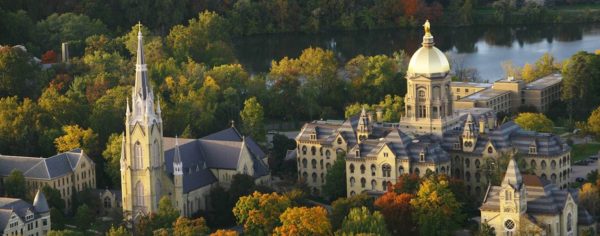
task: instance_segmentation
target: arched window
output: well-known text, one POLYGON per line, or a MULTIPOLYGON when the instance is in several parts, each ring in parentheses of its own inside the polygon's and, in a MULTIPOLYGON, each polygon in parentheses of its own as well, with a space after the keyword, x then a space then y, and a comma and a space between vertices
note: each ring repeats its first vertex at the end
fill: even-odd
POLYGON ((387 191, 388 183, 387 181, 383 181, 382 183, 382 187, 384 191, 387 191))
POLYGON ((350 169, 350 173, 354 173, 355 168, 353 164, 350 164, 349 169, 350 169))
POLYGON ((361 187, 364 188, 365 188, 366 184, 366 179, 365 178, 361 178, 361 187))
POLYGON ((568 213, 567 218, 567 232, 571 232, 572 230, 572 214, 570 213, 568 213))
POLYGON ((110 198, 109 197, 105 197, 103 202, 104 204, 104 208, 107 209, 112 208, 112 202, 110 198))
POLYGON ((481 160, 477 159, 475 161, 475 166, 477 169, 480 168, 480 161, 481 160))
POLYGON ((531 160, 530 165, 531 168, 535 170, 537 166, 537 164, 535 160, 531 160))
POLYGON ((376 175, 376 167, 373 163, 371 166, 371 175, 374 176, 376 175))
POLYGON ((312 173, 311 178, 312 176, 312 182, 315 183, 317 182, 317 174, 316 173, 312 173))
POLYGON ((325 155, 326 153, 326 158, 329 159, 330 159, 331 154, 330 150, 326 150, 325 155))
POLYGON ((377 183, 376 180, 372 180, 371 183, 371 190, 376 190, 377 183))
POLYGON ((355 196, 356 195, 354 191, 351 191, 350 194, 351 196, 355 196))
POLYGON ((324 167, 323 160, 320 160, 320 169, 323 169, 324 167))
POLYGON ((541 165, 541 169, 544 170, 545 170, 547 165, 546 166, 546 161, 544 160, 542 160, 541 165))
POLYGON ((446 169, 443 165, 441 168, 441 172, 445 174, 446 173, 446 169))
POLYGON ((321 147, 320 146, 319 151, 320 156, 323 156, 323 147, 321 147))
POLYGON ((312 146, 314 147, 311 147, 311 153, 314 157, 316 154, 316 147, 312 146))
POLYGON ((317 165, 317 161, 314 159, 311 160, 311 165, 313 169, 314 169, 318 168, 315 166, 317 165))
POLYGON ((141 143, 137 142, 134 145, 134 160, 135 158, 134 167, 136 169, 143 169, 143 155, 141 143))
POLYGON ((302 154, 305 155, 307 154, 307 147, 306 146, 302 146, 302 154))
POLYGON ((478 172, 475 174, 476 182, 479 183, 481 178, 481 174, 478 172))
POLYGON ((399 168, 399 175, 405 174, 404 173, 404 168, 405 167, 401 166, 399 168))
POLYGON ((135 202, 134 205, 137 207, 145 207, 144 198, 144 187, 140 180, 136 183, 135 192, 136 194, 134 200, 135 198, 135 202))
POLYGON ((426 97, 426 93, 424 89, 419 89, 418 92, 418 98, 423 99, 426 97))
POLYGON ((339 137, 338 136, 337 143, 339 145, 343 144, 342 143, 342 139, 339 137))
POLYGON ((491 146, 487 148, 487 152, 490 154, 494 153, 493 152, 493 148, 491 146))
POLYGON ((329 170, 331 168, 331 164, 330 163, 326 163, 326 170, 329 170))
POLYGON ((556 174, 552 174, 551 177, 551 182, 554 184, 556 184, 556 180, 557 178, 556 174))
POLYGON ((420 177, 420 172, 419 168, 415 168, 414 171, 415 174, 420 177))
POLYGON ((161 164, 160 163, 159 157, 160 159, 159 147, 158 140, 156 140, 153 142, 152 151, 153 149, 152 158, 152 165, 153 167, 157 167, 161 164))
POLYGON ((556 169, 556 162, 557 161, 553 160, 551 162, 551 169, 554 169, 552 170, 556 169))
POLYGON ((326 182, 325 181, 324 173, 322 173, 320 174, 321 182, 322 183, 326 182))
POLYGON ((460 171, 460 170, 461 169, 457 168, 454 170, 454 174, 456 178, 459 178, 461 176, 460 171))
POLYGON ((384 164, 382 167, 383 177, 391 177, 391 166, 388 164, 384 164))
POLYGON ((367 168, 363 165, 365 164, 361 164, 360 168, 361 172, 361 174, 364 174, 366 169, 367 168))
POLYGON ((470 166, 470 160, 469 159, 465 159, 465 167, 469 168, 470 166))
POLYGON ((303 168, 307 168, 307 164, 308 162, 306 158, 303 158, 302 161, 303 168))
POLYGON ((547 180, 547 178, 546 174, 541 174, 541 179, 546 180, 547 180))
POLYGON ((303 172, 303 174, 302 175, 304 180, 307 181, 308 181, 308 176, 307 172, 303 172))
POLYGON ((465 177, 466 181, 470 181, 471 175, 469 174, 471 173, 467 171, 466 173, 465 171, 465 177))
POLYGON ((352 177, 350 179, 350 187, 353 187, 355 183, 355 179, 356 178, 352 177))

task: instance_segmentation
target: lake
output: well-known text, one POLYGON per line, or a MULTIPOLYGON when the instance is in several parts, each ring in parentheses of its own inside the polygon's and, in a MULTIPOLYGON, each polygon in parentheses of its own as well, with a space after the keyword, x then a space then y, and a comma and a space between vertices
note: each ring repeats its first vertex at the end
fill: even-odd
MULTIPOLYGON (((526 63, 532 63, 540 57, 543 53, 548 52, 554 55, 556 59, 560 61, 581 50, 592 52, 600 47, 600 24, 557 25, 547 25, 468 27, 452 28, 432 27, 436 47, 450 55, 452 65, 453 61, 463 64, 465 67, 477 69, 479 80, 485 80, 494 81, 503 77, 504 73, 501 67, 503 61, 511 60, 515 66, 522 66, 526 63)), ((404 50, 411 55, 420 47, 423 34, 422 29, 397 29, 393 30, 358 31, 310 34, 293 33, 287 34, 261 35, 239 38, 234 40, 235 53, 241 64, 252 73, 268 72, 272 60, 279 60, 286 56, 294 58, 298 57, 303 49, 311 46, 326 48, 334 51, 339 60, 344 62, 360 54, 366 55, 391 54, 396 51, 404 50)))

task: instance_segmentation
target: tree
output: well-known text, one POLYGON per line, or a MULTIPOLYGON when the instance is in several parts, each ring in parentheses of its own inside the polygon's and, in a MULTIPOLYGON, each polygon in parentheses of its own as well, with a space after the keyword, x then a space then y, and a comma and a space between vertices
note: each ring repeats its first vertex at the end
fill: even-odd
POLYGON ((346 169, 345 154, 338 154, 335 161, 332 166, 327 172, 326 177, 326 182, 322 189, 323 189, 323 194, 328 198, 332 200, 348 195, 346 193, 346 169))
POLYGON ((527 82, 531 82, 537 79, 536 68, 534 68, 534 66, 528 63, 526 63, 523 67, 521 72, 521 76, 524 81, 527 82))
POLYGON ((179 210, 174 207, 173 208, 173 204, 168 196, 163 196, 159 201, 157 214, 156 215, 154 221, 154 228, 167 228, 171 225, 177 220, 178 220, 179 214, 179 210))
POLYGON ((404 94, 406 91, 405 84, 403 72, 400 70, 400 66, 394 58, 383 55, 379 55, 366 57, 361 55, 359 55, 348 62, 345 67, 350 79, 351 86, 353 90, 354 100, 360 102, 374 103, 382 99, 383 96, 387 94, 404 94))
POLYGON ((61 194, 59 190, 53 188, 45 184, 43 188, 42 186, 42 191, 47 200, 49 207, 58 209, 62 212, 64 212, 65 208, 65 201, 61 198, 61 194))
POLYGON ((414 209, 409 202, 414 198, 414 194, 404 193, 397 193, 392 191, 388 191, 376 200, 374 204, 384 217, 387 226, 390 233, 397 235, 401 234, 406 235, 410 235, 416 233, 415 223, 413 219, 412 213, 414 209))
POLYGON ((85 15, 80 15, 73 13, 58 14, 54 13, 43 20, 37 23, 37 31, 38 35, 37 37, 40 41, 40 45, 48 45, 53 49, 59 51, 61 43, 68 42, 72 44, 70 48, 74 49, 78 48, 83 49, 83 39, 93 35, 104 33, 108 31, 105 25, 98 19, 91 19, 85 15))
POLYGON ((238 232, 233 230, 220 229, 216 231, 213 233, 209 235, 211 236, 237 236, 239 235, 238 232))
POLYGON ((107 141, 105 150, 101 153, 106 163, 104 170, 105 172, 111 180, 112 186, 116 187, 120 186, 120 177, 121 179, 120 170, 120 163, 122 144, 122 134, 113 133, 115 134, 111 134, 107 141))
POLYGON ((65 124, 74 124, 83 123, 84 120, 85 110, 81 103, 77 102, 66 96, 59 93, 58 89, 54 87, 47 87, 37 101, 42 113, 42 118, 45 122, 45 126, 51 128, 59 128, 65 124))
POLYGON ((535 65, 536 73, 537 77, 542 77, 553 73, 558 71, 558 69, 555 62, 555 59, 552 54, 548 53, 544 53, 535 63, 535 65))
POLYGON ((9 97, 0 98, 0 153, 10 153, 14 155, 38 155, 32 147, 36 147, 40 138, 38 133, 39 127, 37 126, 39 118, 39 113, 37 105, 31 100, 26 98, 21 101, 15 96, 9 97))
POLYGON ((184 217, 179 217, 173 224, 173 236, 187 236, 202 235, 206 235, 211 231, 206 225, 205 219, 201 217, 191 220, 184 217))
POLYGON ((125 113, 126 101, 131 94, 131 90, 130 86, 119 86, 106 90, 106 92, 91 105, 92 111, 89 117, 90 127, 92 130, 97 131, 98 139, 101 143, 105 142, 111 134, 123 132, 124 126, 123 128, 125 113))
POLYGON ((48 50, 50 51, 47 51, 43 54, 41 59, 42 61, 42 63, 47 63, 45 64, 52 63, 56 63, 57 61, 57 57, 56 53, 52 50, 48 50))
POLYGON ((59 230, 61 231, 52 230, 48 232, 47 236, 84 236, 84 233, 71 230, 67 229, 68 230, 59 230))
POLYGON ((521 113, 515 118, 514 122, 524 129, 529 130, 540 132, 552 132, 554 126, 553 122, 549 119, 542 113, 521 113))
POLYGON ((419 230, 420 235, 451 235, 454 229, 456 229, 462 221, 463 217, 460 213, 460 203, 456 200, 454 195, 449 188, 448 183, 444 176, 440 176, 432 175, 421 184, 417 196, 409 201, 414 210, 414 214, 419 230))
POLYGON ((86 204, 82 204, 77 208, 75 216, 77 224, 80 229, 87 230, 91 225, 94 219, 94 214, 86 204))
POLYGON ((51 207, 50 210, 50 215, 52 226, 52 228, 56 230, 60 230, 64 229, 66 221, 64 215, 61 210, 57 209, 58 208, 51 207))
POLYGON ((337 230, 341 228, 344 219, 349 213, 352 208, 356 208, 365 207, 372 208, 372 199, 365 194, 358 194, 360 195, 355 195, 348 198, 339 198, 331 203, 332 211, 330 217, 331 222, 333 230, 337 230))
POLYGON ((495 236, 495 231, 487 222, 483 222, 479 227, 479 230, 476 235, 479 236, 495 236))
POLYGON ((600 137, 600 105, 599 107, 595 109, 589 117, 587 121, 587 124, 589 131, 598 137, 600 137))
POLYGON ((322 207, 318 206, 313 208, 301 207, 294 207, 286 209, 280 217, 282 225, 274 229, 274 235, 330 235, 332 230, 331 225, 327 216, 327 211, 322 207))
POLYGON ((581 188, 579 191, 579 197, 580 205, 589 212, 593 217, 598 216, 598 213, 600 213, 600 191, 599 191, 597 186, 596 186, 591 183, 585 183, 581 188))
POLYGON ((27 187, 23 173, 19 170, 15 169, 11 171, 9 175, 4 181, 5 192, 5 196, 15 198, 26 199, 27 187))
POLYGON ((0 75, 0 97, 15 96, 32 98, 35 99, 40 93, 42 87, 46 85, 47 79, 42 72, 39 63, 32 63, 34 57, 19 47, 2 46, 0 49, 0 71, 3 71, 0 75))
POLYGON ((228 225, 233 225, 235 222, 235 218, 233 215, 232 210, 235 204, 236 199, 232 199, 229 193, 221 186, 216 187, 211 189, 210 194, 210 204, 212 211, 208 218, 207 219, 209 223, 212 227, 224 227, 228 225))
POLYGON ((287 136, 280 134, 274 134, 272 140, 273 148, 270 154, 270 158, 269 165, 273 173, 280 174, 285 174, 288 170, 283 168, 284 161, 288 150, 295 150, 296 146, 296 141, 287 137, 287 136))
POLYGON ((91 128, 85 129, 82 128, 77 125, 67 125, 62 127, 64 134, 54 140, 58 152, 64 152, 72 150, 78 148, 82 148, 88 155, 92 155, 96 153, 97 147, 97 136, 91 128))
POLYGON ((563 63, 562 72, 563 79, 561 93, 561 99, 566 101, 570 120, 574 117, 583 116, 584 117, 600 103, 600 87, 597 82, 600 81, 600 55, 597 55, 585 52, 578 52, 572 56, 563 63))
POLYGON ((131 234, 126 230, 126 228, 122 226, 117 227, 113 226, 112 226, 111 227, 107 233, 106 232, 106 236, 127 236, 131 234))
POLYGON ((237 202, 233 210, 233 212, 237 220, 238 224, 242 224, 246 233, 253 235, 261 234, 263 235, 270 234, 276 226, 281 225, 280 216, 291 204, 289 199, 276 193, 264 194, 255 191, 252 195, 241 197, 237 202))
POLYGON ((255 185, 254 178, 251 176, 244 174, 235 174, 232 178, 231 184, 229 190, 231 197, 234 201, 235 202, 242 196, 248 195, 252 193, 256 187, 255 185))
POLYGON ((245 134, 251 136, 259 142, 264 142, 266 139, 266 131, 264 125, 264 113, 262 105, 257 101, 256 97, 251 97, 244 102, 244 109, 240 112, 240 116, 242 121, 242 129, 245 134))
POLYGON ((386 228, 386 225, 383 218, 382 214, 376 211, 372 213, 365 206, 360 208, 352 208, 350 212, 346 218, 345 218, 341 228, 336 234, 345 235, 371 234, 374 235, 390 235, 386 228))

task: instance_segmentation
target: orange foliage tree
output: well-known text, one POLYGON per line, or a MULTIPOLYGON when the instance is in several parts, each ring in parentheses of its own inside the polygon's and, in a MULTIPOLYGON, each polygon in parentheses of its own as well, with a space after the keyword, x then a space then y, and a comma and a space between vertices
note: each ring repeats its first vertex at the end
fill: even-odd
POLYGON ((280 224, 279 217, 287 208, 291 206, 291 201, 285 196, 280 195, 276 193, 264 194, 255 191, 253 194, 246 196, 240 197, 233 210, 233 213, 239 224, 243 224, 245 232, 251 235, 266 235, 271 233, 273 229, 280 224))
POLYGON ((415 195, 408 193, 397 193, 393 191, 388 191, 376 200, 374 204, 377 209, 382 213, 389 231, 394 235, 410 235, 416 233, 415 223, 414 222, 411 213, 413 209, 410 203, 411 199, 413 199, 415 195))
POLYGON ((46 51, 42 56, 42 63, 47 64, 52 63, 56 63, 57 61, 57 57, 56 53, 52 50, 48 50, 50 51, 46 51))
POLYGON ((327 211, 322 207, 318 206, 313 208, 299 207, 288 208, 280 217, 282 225, 276 228, 272 235, 331 235, 332 227, 327 215, 327 211))

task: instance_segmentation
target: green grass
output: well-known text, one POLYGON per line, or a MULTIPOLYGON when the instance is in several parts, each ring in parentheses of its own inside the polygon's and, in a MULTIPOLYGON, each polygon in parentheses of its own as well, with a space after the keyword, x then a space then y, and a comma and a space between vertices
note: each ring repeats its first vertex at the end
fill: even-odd
POLYGON ((597 154, 600 149, 600 144, 575 144, 577 145, 573 145, 571 154, 572 158, 572 163, 581 160, 588 158, 589 156, 597 154))
POLYGON ((553 127, 552 133, 559 135, 560 135, 567 132, 569 131, 564 127, 553 127))

